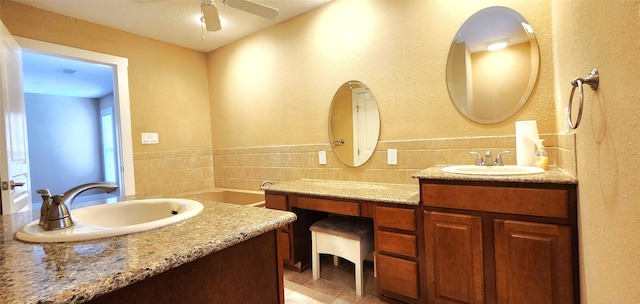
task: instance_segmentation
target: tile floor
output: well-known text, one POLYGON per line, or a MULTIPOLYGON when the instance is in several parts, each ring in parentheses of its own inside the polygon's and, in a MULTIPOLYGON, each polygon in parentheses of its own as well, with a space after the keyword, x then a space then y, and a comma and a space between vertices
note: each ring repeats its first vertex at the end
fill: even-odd
POLYGON ((341 258, 338 266, 334 266, 332 256, 326 255, 321 255, 321 272, 319 280, 313 280, 311 267, 301 273, 284 268, 284 282, 285 304, 310 304, 314 303, 349 304, 353 303, 362 304, 385 303, 378 298, 377 291, 376 281, 373 275, 373 262, 365 261, 363 268, 364 293, 361 297, 357 296, 355 292, 355 285, 354 264, 341 258))

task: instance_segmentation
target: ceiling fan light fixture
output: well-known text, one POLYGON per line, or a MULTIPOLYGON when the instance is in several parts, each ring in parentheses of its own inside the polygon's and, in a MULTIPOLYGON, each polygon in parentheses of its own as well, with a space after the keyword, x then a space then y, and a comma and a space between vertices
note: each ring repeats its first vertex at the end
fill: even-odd
POLYGON ((268 19, 275 19, 278 15, 278 9, 265 5, 246 0, 221 0, 224 5, 234 8, 268 19))
POLYGON ((221 30, 221 26, 220 19, 218 13, 217 7, 211 2, 203 2, 201 5, 201 14, 202 12, 201 20, 205 25, 207 31, 216 31, 221 30))

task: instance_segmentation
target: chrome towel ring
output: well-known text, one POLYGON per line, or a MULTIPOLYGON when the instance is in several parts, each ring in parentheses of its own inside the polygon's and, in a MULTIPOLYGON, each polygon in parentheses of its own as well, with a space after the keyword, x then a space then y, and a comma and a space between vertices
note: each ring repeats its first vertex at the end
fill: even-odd
POLYGON ((579 125, 581 120, 583 108, 583 85, 588 84, 594 92, 598 89, 599 81, 599 75, 597 69, 593 69, 590 73, 586 78, 574 78, 571 82, 573 87, 570 95, 568 109, 568 115, 567 119, 570 129, 576 129, 579 125), (578 88, 579 108, 578 113, 575 124, 572 121, 571 114, 572 110, 572 106, 574 93, 576 88, 578 88))

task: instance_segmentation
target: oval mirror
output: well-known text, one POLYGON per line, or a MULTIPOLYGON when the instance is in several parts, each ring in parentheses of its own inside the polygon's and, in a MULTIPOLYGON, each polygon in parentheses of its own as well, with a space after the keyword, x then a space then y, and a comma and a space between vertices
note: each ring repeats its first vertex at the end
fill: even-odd
POLYGON ((454 38, 448 56, 446 77, 449 94, 456 108, 465 116, 472 121, 483 124, 493 124, 506 120, 516 113, 527 101, 536 83, 539 69, 539 49, 533 30, 526 20, 514 10, 504 7, 490 7, 479 11, 470 17, 461 27, 454 38))
POLYGON ((345 83, 336 91, 331 106, 329 117, 329 137, 332 148, 338 159, 348 166, 357 167, 365 163, 372 156, 378 141, 380 130, 380 123, 378 107, 375 97, 369 88, 361 82, 353 80, 345 83))

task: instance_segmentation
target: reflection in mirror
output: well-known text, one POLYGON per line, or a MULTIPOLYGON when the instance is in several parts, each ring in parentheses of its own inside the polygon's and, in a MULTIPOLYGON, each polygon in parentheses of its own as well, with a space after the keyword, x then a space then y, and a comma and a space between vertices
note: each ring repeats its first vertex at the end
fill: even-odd
POLYGON ((329 137, 334 152, 339 159, 347 166, 357 167, 363 164, 372 156, 378 141, 380 129, 380 124, 379 113, 376 100, 369 88, 361 82, 356 80, 344 83, 337 91, 334 96, 331 107, 329 117, 329 137))
POLYGON ((447 64, 447 86, 453 103, 462 114, 474 122, 485 124, 493 124, 506 120, 516 113, 527 101, 537 80, 539 64, 539 54, 538 45, 532 28, 520 14, 510 8, 502 7, 489 7, 474 14, 464 23, 455 36, 450 49, 447 64))

